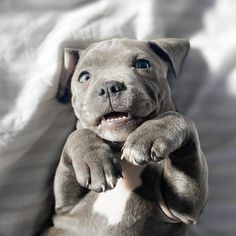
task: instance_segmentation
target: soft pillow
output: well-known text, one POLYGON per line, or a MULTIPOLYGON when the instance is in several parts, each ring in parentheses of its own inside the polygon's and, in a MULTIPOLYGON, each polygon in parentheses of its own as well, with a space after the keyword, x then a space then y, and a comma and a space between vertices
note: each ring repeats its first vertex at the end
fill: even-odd
POLYGON ((1 36, 0 53, 0 138, 0 235, 32 236, 40 232, 48 223, 53 205, 52 190, 53 177, 60 153, 67 136, 74 128, 75 120, 71 106, 58 103, 55 97, 58 87, 62 58, 62 48, 67 47, 76 47, 83 48, 95 41, 116 37, 126 37, 140 39, 152 39, 158 37, 185 37, 191 40, 192 49, 184 67, 183 73, 172 85, 173 94, 179 109, 194 120, 197 126, 202 146, 209 164, 209 174, 210 194, 208 203, 197 225, 189 228, 188 235, 234 236, 236 232, 236 183, 235 160, 236 146, 236 74, 235 65, 236 41, 234 40, 236 16, 234 11, 236 3, 229 0, 205 1, 184 0, 176 1, 147 0, 81 1, 71 0, 66 2, 62 0, 44 1, 0 1, 0 32, 1 36))

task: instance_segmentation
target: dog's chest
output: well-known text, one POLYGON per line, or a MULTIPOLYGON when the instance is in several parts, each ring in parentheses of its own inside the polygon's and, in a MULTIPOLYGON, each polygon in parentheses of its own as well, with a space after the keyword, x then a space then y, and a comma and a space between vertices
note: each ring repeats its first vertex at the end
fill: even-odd
MULTIPOLYGON (((64 217, 59 217, 54 219, 54 224, 62 226, 62 225, 69 230, 74 230, 85 236, 106 236, 111 235, 115 236, 126 235, 143 235, 143 232, 148 233, 145 235, 159 235, 159 232, 163 232, 170 226, 161 223, 162 220, 166 221, 161 211, 156 202, 155 185, 152 179, 155 179, 155 183, 158 181, 159 175, 152 172, 148 166, 144 167, 138 167, 131 164, 122 163, 122 173, 124 178, 119 179, 116 186, 113 190, 109 190, 103 193, 98 193, 91 191, 85 195, 68 215, 64 217), (145 222, 149 222, 147 226, 145 222)), ((175 235, 173 234, 160 234, 163 235, 175 235)))
POLYGON ((141 167, 135 166, 126 162, 123 162, 122 165, 123 174, 123 178, 119 179, 115 188, 106 192, 98 194, 98 198, 94 201, 92 209, 93 214, 98 214, 102 216, 106 217, 109 225, 115 225, 119 223, 122 219, 122 218, 125 213, 126 206, 129 199, 133 191, 141 185, 142 185, 142 181, 140 176, 144 168, 145 167, 141 167))

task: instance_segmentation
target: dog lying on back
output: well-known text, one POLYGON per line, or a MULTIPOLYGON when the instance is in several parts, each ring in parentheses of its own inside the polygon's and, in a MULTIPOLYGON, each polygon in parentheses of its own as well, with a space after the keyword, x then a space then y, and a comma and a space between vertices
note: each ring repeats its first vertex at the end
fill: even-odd
POLYGON ((208 184, 208 171, 207 164, 201 149, 196 128, 192 120, 175 111, 168 82, 168 77, 171 73, 178 77, 185 58, 189 50, 189 41, 179 39, 159 39, 152 41, 139 41, 127 39, 114 39, 93 44, 85 50, 73 49, 65 49, 63 70, 59 98, 65 103, 67 94, 67 84, 71 79, 72 105, 78 119, 77 128, 68 138, 64 147, 56 173, 54 188, 56 204, 55 209, 56 213, 53 220, 54 226, 47 231, 46 235, 57 236, 178 236, 185 235, 186 224, 195 224, 207 200, 208 184))

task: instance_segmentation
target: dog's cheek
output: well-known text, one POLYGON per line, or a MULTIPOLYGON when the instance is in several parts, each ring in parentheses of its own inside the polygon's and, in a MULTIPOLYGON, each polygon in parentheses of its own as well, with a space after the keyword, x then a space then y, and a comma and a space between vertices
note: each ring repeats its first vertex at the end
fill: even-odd
POLYGON ((172 110, 174 109, 172 99, 170 87, 167 80, 163 75, 159 80, 159 87, 161 92, 158 95, 158 102, 160 107, 159 112, 162 113, 167 111, 172 110))
POLYGON ((82 115, 80 115, 81 111, 81 105, 79 99, 77 95, 73 94, 71 99, 73 110, 74 108, 74 112, 78 120, 81 120, 80 116, 82 115))
POLYGON ((76 103, 76 96, 74 95, 72 95, 72 99, 71 100, 73 108, 74 107, 76 103))
POLYGON ((78 110, 78 105, 77 96, 73 94, 72 96, 71 103, 72 101, 72 106, 74 109, 75 113, 76 113, 80 112, 78 110))

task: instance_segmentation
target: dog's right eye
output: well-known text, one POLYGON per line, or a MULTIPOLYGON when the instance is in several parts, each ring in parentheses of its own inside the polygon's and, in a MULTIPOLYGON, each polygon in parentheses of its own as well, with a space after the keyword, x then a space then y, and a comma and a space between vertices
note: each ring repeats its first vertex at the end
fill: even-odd
POLYGON ((90 79, 91 76, 89 72, 87 71, 82 71, 79 76, 78 82, 79 81, 81 83, 83 83, 90 79))
POLYGON ((150 68, 150 62, 148 60, 141 58, 137 60, 136 59, 135 66, 136 68, 140 70, 144 70, 150 68))

